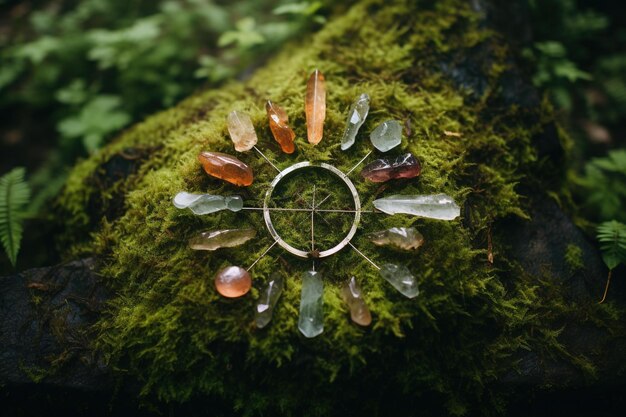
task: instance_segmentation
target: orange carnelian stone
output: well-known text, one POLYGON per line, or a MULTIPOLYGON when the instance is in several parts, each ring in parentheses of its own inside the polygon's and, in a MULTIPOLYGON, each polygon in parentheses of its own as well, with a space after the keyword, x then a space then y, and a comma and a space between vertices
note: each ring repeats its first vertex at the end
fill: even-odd
POLYGON ((268 100, 266 104, 266 109, 269 121, 270 128, 275 139, 280 145, 284 153, 290 154, 295 151, 295 146, 294 142, 295 134, 288 124, 288 115, 282 108, 268 100))
POLYGON ((229 266, 219 271, 215 277, 215 286, 217 290, 223 297, 234 298, 242 296, 249 292, 252 283, 250 274, 243 268, 236 266, 229 266))
POLYGON ((201 162, 206 173, 212 176, 231 183, 238 186, 248 186, 252 184, 253 180, 253 173, 250 167, 238 159, 230 155, 217 152, 201 152, 197 158, 201 162))
POLYGON ((316 145, 322 140, 323 134, 323 128, 326 110, 326 98, 325 79, 321 72, 316 69, 311 75, 307 83, 307 87, 305 101, 305 108, 307 128, 307 135, 309 143, 316 145))

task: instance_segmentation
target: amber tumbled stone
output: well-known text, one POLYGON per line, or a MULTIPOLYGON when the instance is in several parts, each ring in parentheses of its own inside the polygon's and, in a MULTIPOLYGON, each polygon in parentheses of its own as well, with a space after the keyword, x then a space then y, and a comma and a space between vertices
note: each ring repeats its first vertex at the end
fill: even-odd
POLYGON ((235 157, 227 154, 216 152, 201 152, 198 157, 206 173, 211 176, 224 180, 238 186, 248 186, 252 184, 253 180, 253 173, 250 167, 235 157))
POLYGON ((219 271, 215 277, 215 286, 218 292, 223 296, 229 298, 235 298, 240 297, 248 293, 251 288, 252 283, 250 274, 243 268, 236 266, 229 266, 219 271))
POLYGON ((270 128, 275 139, 279 144, 284 153, 290 154, 295 151, 295 146, 294 142, 295 134, 288 124, 288 116, 284 109, 268 100, 266 104, 266 109, 269 121, 270 128))

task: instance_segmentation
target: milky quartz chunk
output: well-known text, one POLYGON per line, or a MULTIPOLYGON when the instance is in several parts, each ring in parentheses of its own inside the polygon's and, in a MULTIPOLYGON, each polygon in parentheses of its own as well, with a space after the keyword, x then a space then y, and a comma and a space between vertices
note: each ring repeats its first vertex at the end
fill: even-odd
POLYGON ((288 123, 288 115, 281 107, 268 100, 266 104, 266 111, 268 116, 270 129, 274 138, 279 144, 283 152, 290 154, 295 151, 295 143, 294 145, 295 134, 288 123))
POLYGON ((323 129, 326 111, 326 96, 325 79, 322 73, 316 69, 311 75, 307 83, 305 102, 305 109, 307 129, 307 136, 309 143, 316 145, 322 140, 323 134, 323 129))
POLYGON ((406 250, 415 250, 424 244, 424 237, 415 227, 395 227, 389 229, 371 233, 369 236, 370 240, 375 244, 379 246, 390 246, 406 250))
POLYGON ((236 151, 241 152, 247 151, 251 149, 256 145, 258 140, 253 124, 249 115, 243 112, 237 111, 232 111, 227 117, 227 127, 236 151))
POLYGON ((248 186, 252 184, 253 180, 253 173, 250 167, 235 157, 224 153, 216 152, 201 152, 198 157, 206 173, 211 176, 224 180, 238 186, 248 186))
POLYGON ((435 219, 444 220, 452 220, 460 216, 460 208, 452 198, 444 194, 437 194, 435 195, 395 195, 376 200, 373 203, 376 209, 391 215, 396 214, 406 214, 435 219))
POLYGON ((253 238, 256 234, 256 230, 247 228, 249 229, 229 229, 203 232, 193 237, 189 241, 189 248, 196 250, 201 250, 214 251, 221 248, 238 246, 253 238))
POLYGON ((284 281, 282 277, 279 273, 275 272, 272 275, 266 287, 262 290, 256 307, 255 316, 255 323, 258 328, 263 328, 271 321, 274 309, 283 290, 284 286, 284 281))
POLYGON ((344 301, 349 307, 351 318, 353 322, 362 326, 369 326, 372 320, 370 311, 362 296, 362 291, 354 276, 344 284, 341 290, 341 294, 344 301))
POLYGON ((360 128, 364 123, 369 111, 370 98, 368 94, 361 94, 359 97, 351 106, 348 113, 348 117, 346 123, 346 127, 341 142, 341 150, 348 150, 355 142, 356 136, 360 128))
POLYGON ((308 271, 302 274, 302 280, 301 299, 298 326, 301 333, 308 338, 313 338, 323 332, 323 283, 320 273, 315 271, 308 271))
POLYGON ((214 280, 217 291, 223 296, 229 298, 236 298, 244 295, 249 292, 252 283, 250 274, 244 269, 238 266, 229 266, 219 271, 216 275, 214 280))
POLYGON ((402 126, 400 122, 396 120, 388 120, 381 124, 371 132, 370 139, 374 147, 375 147, 382 152, 386 152, 396 147, 401 143, 402 133, 402 126))
POLYGON ((361 172, 362 177, 372 182, 378 183, 387 181, 392 179, 409 178, 413 178, 419 176, 421 172, 421 164, 417 158, 411 153, 407 153, 394 158, 378 159, 365 166, 361 172))
POLYGON ((381 276, 401 293, 408 298, 415 298, 419 293, 418 285, 416 279, 406 267, 402 265, 388 264, 384 264, 379 271, 381 276))
POLYGON ((239 196, 222 196, 206 194, 196 194, 184 192, 180 192, 174 197, 173 202, 174 206, 180 209, 189 208, 194 214, 201 215, 208 214, 227 209, 234 212, 240 211, 243 207, 243 199, 239 196))

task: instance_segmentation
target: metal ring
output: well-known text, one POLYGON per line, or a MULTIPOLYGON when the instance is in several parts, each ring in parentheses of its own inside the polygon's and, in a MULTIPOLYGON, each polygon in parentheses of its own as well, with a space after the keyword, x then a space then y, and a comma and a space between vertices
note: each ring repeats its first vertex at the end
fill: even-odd
POLYGON ((301 258, 310 258, 310 252, 301 250, 290 245, 279 236, 275 229, 271 219, 269 205, 274 190, 280 181, 294 172, 306 168, 317 168, 324 169, 330 172, 340 179, 349 189, 353 197, 355 214, 352 226, 345 238, 335 246, 327 250, 321 251, 317 257, 322 258, 327 257, 336 253, 342 249, 348 244, 355 234, 360 221, 361 211, 361 205, 359 196, 353 183, 345 174, 335 167, 325 163, 315 163, 304 161, 293 165, 280 172, 271 183, 266 193, 263 208, 263 214, 266 225, 271 235, 278 245, 279 245, 290 253, 301 258))

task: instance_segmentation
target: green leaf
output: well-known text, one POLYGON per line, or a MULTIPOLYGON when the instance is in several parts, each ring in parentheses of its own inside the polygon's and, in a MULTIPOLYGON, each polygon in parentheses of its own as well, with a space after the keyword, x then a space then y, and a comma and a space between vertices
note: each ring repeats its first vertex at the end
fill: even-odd
POLYGON ((622 263, 626 263, 626 225, 616 221, 611 221, 600 224, 597 229, 597 238, 600 242, 603 260, 609 269, 613 269, 622 263))
POLYGON ((15 266, 18 252, 19 252, 23 229, 22 223, 25 213, 25 206, 29 201, 31 192, 29 186, 24 180, 25 171, 24 168, 16 168, 11 171, 0 178, 0 239, 7 255, 13 266, 15 266))

